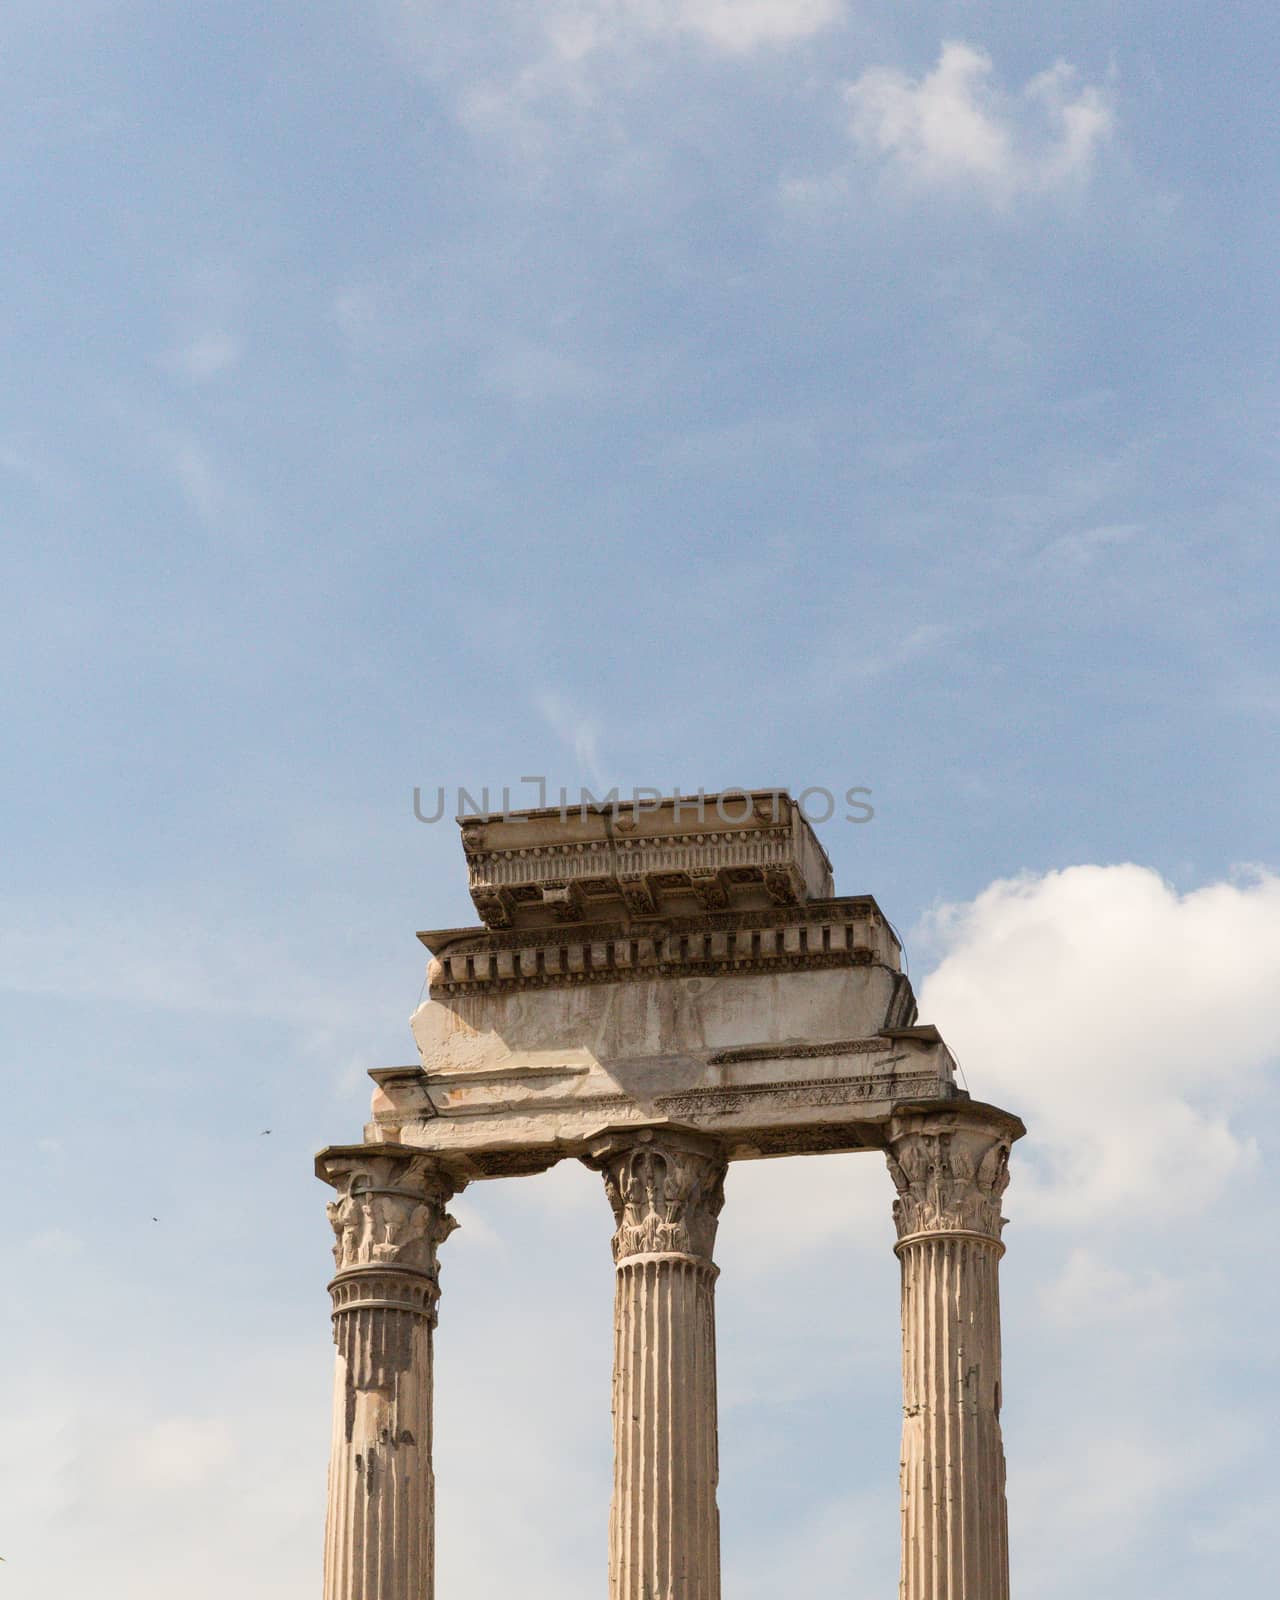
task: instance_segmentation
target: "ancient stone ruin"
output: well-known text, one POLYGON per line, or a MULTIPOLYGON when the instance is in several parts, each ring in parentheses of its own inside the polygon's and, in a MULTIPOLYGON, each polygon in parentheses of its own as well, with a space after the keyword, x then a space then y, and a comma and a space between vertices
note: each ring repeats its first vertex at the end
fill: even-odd
POLYGON ((935 1028, 920 1024, 894 932, 870 896, 835 896, 828 859, 797 806, 780 790, 629 807, 602 806, 462 818, 462 840, 480 925, 420 934, 430 953, 429 998, 412 1019, 420 1064, 371 1073, 377 1085, 363 1142, 323 1150, 317 1171, 338 1193, 330 1208, 337 1271, 331 1286, 337 1362, 325 1556, 325 1600, 430 1600, 433 1594, 432 1341, 438 1302, 437 1250, 455 1226, 445 1207, 468 1182, 532 1174, 573 1158, 600 1172, 615 1222, 614 1481, 609 1542, 609 1600, 720 1600, 713 1252, 728 1162, 851 1151, 881 1152, 893 1183, 902 1302, 901 1600, 1008 1600, 998 1278, 1010 1146, 1025 1131, 1017 1116, 971 1099, 954 1081, 954 1062, 935 1028))

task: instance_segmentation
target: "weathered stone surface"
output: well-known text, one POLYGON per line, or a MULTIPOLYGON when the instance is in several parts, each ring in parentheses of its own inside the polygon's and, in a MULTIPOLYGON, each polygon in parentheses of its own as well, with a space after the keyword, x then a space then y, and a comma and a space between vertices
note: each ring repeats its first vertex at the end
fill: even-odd
POLYGON ((672 798, 636 804, 549 808, 499 816, 473 816, 460 819, 473 901, 487 926, 496 929, 607 921, 622 915, 689 914, 731 907, 746 910, 795 903, 831 892, 830 863, 801 812, 785 791, 740 791, 683 800, 672 798))
POLYGON ((318 1157, 319 1173, 339 1191, 328 1210, 335 1237, 336 1275, 331 1284, 336 1359, 333 1430, 325 1543, 325 1600, 430 1600, 434 1582, 434 1481, 432 1467, 432 1339, 438 1294, 436 1249, 456 1225, 444 1208, 457 1185, 426 1155, 371 1146, 366 1151, 332 1150, 318 1157))
POLYGON ((1009 1147, 1025 1131, 1017 1118, 971 1101, 961 1109, 902 1110, 887 1127, 887 1161, 899 1196, 893 1205, 901 1266, 904 1413, 901 1462, 902 1547, 900 1600, 1009 1600, 1009 1580, 1005 1468, 1000 1422, 1001 1378, 998 1266, 1002 1253, 1000 1201, 1008 1182, 1009 1147))
POLYGON ((612 1245, 617 1266, 613 1387, 614 1479, 609 1548, 609 1600, 720 1600, 720 1576, 714 1302, 715 1269, 711 1258, 718 1217, 723 1203, 726 1162, 715 1142, 673 1130, 643 1130, 602 1140, 586 1161, 601 1170, 617 1226, 612 1245))
POLYGON ((833 966, 803 964, 801 955, 787 972, 621 975, 607 983, 432 997, 413 1017, 422 1070, 380 1074, 374 1121, 380 1131, 437 1153, 473 1156, 482 1175, 488 1153, 541 1150, 546 1162, 580 1154, 602 1128, 619 1124, 679 1123, 729 1141, 733 1158, 804 1150, 806 1130, 827 1150, 834 1125, 843 1124, 843 1149, 868 1144, 864 1129, 885 1121, 898 1100, 945 1097, 954 1090, 953 1062, 934 1030, 911 1028, 915 1005, 904 977, 885 963, 833 966))
MULTIPOLYGON (((718 874, 733 889, 709 911, 675 897, 691 914, 675 914, 653 884, 643 911, 603 894, 595 920, 545 921, 544 925, 455 929, 420 936, 432 951, 428 997, 411 1021, 421 1065, 381 1072, 369 1136, 397 1139, 460 1162, 477 1177, 526 1170, 584 1153, 601 1130, 616 1126, 684 1125, 722 1140, 731 1159, 880 1145, 877 1131, 900 1100, 944 1098, 954 1093, 953 1062, 935 1030, 915 1027, 915 1004, 895 936, 871 897, 833 897, 825 861, 798 811, 784 795, 785 839, 804 881, 790 900, 770 899, 741 860, 746 841, 778 831, 761 825, 694 836, 702 872, 718 874)), ((467 825, 487 860, 504 840, 531 877, 550 849, 555 833, 585 855, 617 847, 617 840, 577 837, 553 813, 467 825)), ((664 812, 658 820, 669 834, 637 841, 647 849, 669 848, 672 818, 664 812)), ((510 863, 508 888, 520 889, 510 863)))

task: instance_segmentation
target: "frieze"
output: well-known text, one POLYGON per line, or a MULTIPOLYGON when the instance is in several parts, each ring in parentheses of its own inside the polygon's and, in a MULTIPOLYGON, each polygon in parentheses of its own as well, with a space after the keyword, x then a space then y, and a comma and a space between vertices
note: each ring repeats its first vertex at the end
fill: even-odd
POLYGON ((935 1073, 908 1075, 881 1075, 842 1079, 817 1079, 726 1088, 686 1090, 674 1095, 658 1097, 654 1103, 665 1114, 677 1117, 733 1114, 765 1099, 778 1109, 831 1106, 869 1101, 888 1101, 946 1097, 952 1086, 935 1073))
MULTIPOLYGON (((724 1065, 762 1060, 807 1058, 864 1053, 879 1053, 892 1049, 892 1042, 882 1037, 861 1038, 799 1044, 764 1045, 741 1047, 714 1052, 708 1059, 711 1065, 724 1065)), ((895 1060, 906 1058, 899 1056, 895 1060)))
POLYGON ((694 896, 709 911, 729 909, 731 900, 748 901, 762 892, 779 905, 805 902, 811 890, 795 854, 795 840, 790 829, 738 830, 629 839, 618 838, 468 850, 469 885, 473 901, 487 925, 507 928, 513 923, 512 904, 518 900, 529 910, 521 921, 543 922, 539 908, 565 920, 610 914, 604 902, 619 901, 632 911, 662 910, 665 897, 694 896), (644 882, 645 891, 637 894, 638 881, 644 882))
MULTIPOLYGON (((641 871, 640 859, 652 857, 665 865, 690 852, 711 850, 732 852, 726 863, 735 867, 756 866, 767 852, 790 852, 794 844, 791 828, 784 826, 693 830, 654 837, 641 836, 632 838, 617 835, 607 840, 573 840, 504 848, 485 848, 483 826, 470 824, 461 829, 464 849, 470 869, 521 864, 519 881, 528 882, 529 862, 551 859, 559 863, 594 865, 601 859, 611 863, 637 862, 632 871, 641 871)), ((607 876, 617 875, 612 866, 607 876)))
MULTIPOLYGON (((877 1072, 837 1078, 792 1079, 734 1085, 706 1085, 643 1098, 627 1093, 557 1095, 551 1100, 540 1097, 520 1102, 521 1116, 560 1116, 568 1109, 596 1115, 642 1119, 651 1112, 676 1119, 731 1115, 762 1104, 776 1110, 868 1103, 948 1099, 956 1093, 953 1083, 935 1070, 911 1072, 877 1072)), ((492 1117, 496 1108, 478 1102, 436 1113, 448 1119, 492 1117)), ((433 1087, 447 1089, 449 1080, 445 1075, 433 1081, 433 1087)), ((512 1073, 506 1082, 513 1087, 521 1083, 520 1073, 512 1073)), ((429 1134, 429 1121, 417 1123, 423 1134, 429 1134)), ((910 1058, 901 1054, 891 1060, 904 1062, 910 1058)))

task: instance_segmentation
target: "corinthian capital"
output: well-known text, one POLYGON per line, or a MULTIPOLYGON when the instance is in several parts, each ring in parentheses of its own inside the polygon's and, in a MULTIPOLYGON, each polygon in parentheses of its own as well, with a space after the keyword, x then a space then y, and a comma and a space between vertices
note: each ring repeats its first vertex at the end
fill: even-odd
POLYGON ((645 1129, 612 1137, 595 1150, 589 1163, 601 1170, 617 1226, 612 1243, 615 1262, 638 1254, 681 1254, 711 1259, 719 1213, 723 1205, 726 1161, 714 1141, 665 1129, 645 1129))
POLYGON ((325 1151, 318 1160, 318 1172, 338 1193, 326 1208, 335 1236, 333 1253, 338 1274, 362 1268, 379 1268, 436 1277, 436 1249, 457 1225, 444 1207, 460 1186, 427 1154, 385 1146, 325 1151))
POLYGON ((979 1234, 998 1242, 1005 1220, 1001 1215, 1001 1198, 1009 1182, 1008 1165, 1011 1143, 1025 1131, 1019 1119, 990 1107, 969 1103, 955 1109, 907 1112, 894 1116, 888 1127, 887 1165, 898 1192, 893 1209, 899 1241, 921 1234, 960 1232, 979 1234))

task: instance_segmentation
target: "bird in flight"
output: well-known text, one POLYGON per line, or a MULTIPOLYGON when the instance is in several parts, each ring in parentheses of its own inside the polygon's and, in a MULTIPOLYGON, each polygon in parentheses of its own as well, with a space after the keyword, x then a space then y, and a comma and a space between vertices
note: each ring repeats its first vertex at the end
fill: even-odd
POLYGON ((273 1131, 269 1128, 262 1130, 259 1136, 264 1136, 268 1135, 273 1131))

